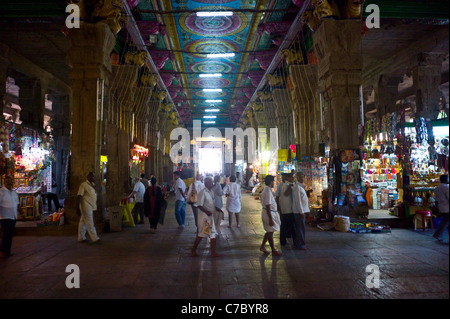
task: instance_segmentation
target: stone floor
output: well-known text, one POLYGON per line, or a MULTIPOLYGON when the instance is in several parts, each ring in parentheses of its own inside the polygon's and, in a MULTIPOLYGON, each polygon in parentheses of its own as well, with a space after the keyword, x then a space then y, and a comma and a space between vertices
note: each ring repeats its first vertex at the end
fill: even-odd
MULTIPOLYGON (((307 251, 294 251, 289 246, 282 249, 283 257, 263 256, 258 250, 264 233, 261 223, 260 202, 245 193, 242 201, 241 228, 228 229, 226 220, 222 222, 222 235, 218 240, 218 251, 223 256, 216 258, 210 258, 208 241, 204 240, 199 247, 199 257, 190 257, 190 249, 195 237, 192 210, 187 208, 187 226, 185 230, 178 230, 173 212, 173 200, 170 201, 165 224, 158 229, 156 234, 151 234, 148 225, 139 225, 135 228, 125 228, 122 232, 102 234, 99 244, 78 244, 76 236, 15 236, 13 243, 13 257, 0 259, 0 298, 115 298, 202 299, 281 298, 285 299, 306 298, 371 298, 449 298, 449 245, 436 242, 431 236, 431 231, 426 232, 403 229, 393 229, 392 233, 374 234, 360 234, 323 231, 307 226, 307 251), (70 264, 77 264, 80 270, 80 289, 70 289, 66 288, 66 267, 70 264), (380 288, 366 288, 366 267, 369 263, 378 266, 380 271, 380 288)), ((279 247, 278 232, 274 243, 279 247)))

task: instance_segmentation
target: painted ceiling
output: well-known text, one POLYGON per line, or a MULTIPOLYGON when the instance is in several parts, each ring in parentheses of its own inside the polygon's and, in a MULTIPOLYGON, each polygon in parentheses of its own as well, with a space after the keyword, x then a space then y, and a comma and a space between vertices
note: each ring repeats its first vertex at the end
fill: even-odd
POLYGON ((185 125, 190 126, 193 120, 215 121, 214 125, 221 127, 235 126, 276 53, 278 48, 288 31, 300 8, 295 5, 304 2, 300 0, 275 0, 271 1, 253 0, 128 0, 138 26, 152 58, 185 125), (198 11, 206 12, 217 11, 232 11, 234 15, 204 17, 196 16, 198 11), (205 55, 214 53, 235 53, 235 57, 223 58, 209 58, 205 55), (209 73, 221 73, 222 77, 204 78, 199 75, 209 73), (204 92, 203 89, 222 89, 222 92, 204 92), (219 112, 205 112, 210 108, 219 109, 219 112), (203 119, 203 116, 217 116, 212 119, 203 119), (207 102, 207 100, 221 100, 221 102, 207 102))

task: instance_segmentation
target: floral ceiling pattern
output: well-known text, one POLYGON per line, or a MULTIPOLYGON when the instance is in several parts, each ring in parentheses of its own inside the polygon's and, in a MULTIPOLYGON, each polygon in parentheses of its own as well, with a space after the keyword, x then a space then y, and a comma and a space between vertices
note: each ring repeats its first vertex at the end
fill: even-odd
POLYGON ((143 0, 129 0, 129 4, 134 10, 137 24, 151 56, 156 65, 183 122, 187 125, 192 125, 192 120, 204 118, 206 108, 220 109, 214 115, 217 126, 235 126, 275 55, 280 44, 289 30, 296 14, 292 14, 293 9, 299 10, 298 6, 290 0, 265 1, 259 0, 165 0, 158 1, 143 0), (204 12, 223 11, 230 11, 234 14, 227 16, 197 16, 198 11, 204 12), (235 53, 235 57, 208 58, 206 54, 235 53), (201 74, 221 74, 221 77, 200 77, 201 74), (221 89, 221 92, 206 92, 202 89, 221 89), (211 103, 206 100, 218 100, 222 101, 211 103), (156 35, 157 41, 153 40, 156 35))

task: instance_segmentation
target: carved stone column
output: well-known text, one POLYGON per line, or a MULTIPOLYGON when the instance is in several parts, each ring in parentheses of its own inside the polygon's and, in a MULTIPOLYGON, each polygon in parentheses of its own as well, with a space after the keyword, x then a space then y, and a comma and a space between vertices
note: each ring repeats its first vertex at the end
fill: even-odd
POLYGON ((318 69, 319 89, 326 101, 326 106, 329 107, 330 145, 331 150, 348 149, 355 149, 359 148, 358 126, 361 122, 360 107, 360 94, 362 62, 361 45, 361 22, 357 20, 342 20, 324 19, 313 35, 315 52, 318 58, 318 69))
POLYGON ((319 146, 323 139, 319 93, 318 92, 318 80, 317 65, 307 65, 291 65, 289 68, 292 79, 293 87, 291 94, 295 103, 295 113, 298 120, 296 123, 298 135, 298 144, 300 144, 300 157, 318 155, 320 151, 319 146))
POLYGON ((275 112, 278 126, 280 131, 279 133, 280 147, 282 149, 289 149, 290 145, 295 143, 294 135, 293 122, 293 112, 291 104, 289 91, 286 89, 280 89, 276 88, 272 89, 272 93, 274 101, 277 107, 276 106, 275 112))
POLYGON ((106 23, 91 24, 87 23, 81 23, 81 28, 70 29, 69 38, 72 46, 68 51, 68 62, 71 68, 69 75, 71 88, 73 93, 72 137, 71 150, 72 154, 71 161, 70 192, 67 202, 66 216, 69 223, 74 223, 78 220, 76 213, 75 200, 79 185, 86 180, 87 173, 94 172, 98 199, 97 205, 98 207, 96 219, 97 223, 103 215, 103 209, 105 204, 104 191, 101 186, 100 179, 100 159, 102 142, 102 114, 101 87, 109 85, 109 79, 111 75, 111 64, 110 55, 115 43, 115 37, 106 23))
POLYGON ((9 63, 1 57, 0 58, 0 96, 1 110, 3 115, 3 109, 6 97, 5 98, 6 92, 6 88, 7 72, 9 67, 9 63))
POLYGON ((442 65, 445 55, 440 53, 421 53, 413 59, 411 71, 412 71, 413 83, 416 99, 416 116, 431 119, 436 119, 439 112, 439 100, 441 96, 440 90, 442 65))
POLYGON ((70 154, 70 138, 71 106, 71 95, 64 95, 50 94, 49 98, 52 102, 52 109, 53 117, 51 123, 54 138, 55 148, 57 151, 55 155, 56 159, 55 163, 56 167, 56 180, 58 196, 63 197, 68 196, 65 192, 64 187, 66 180, 65 171, 68 154, 70 154))
POLYGON ((396 102, 398 98, 398 85, 402 82, 403 78, 402 76, 397 76, 381 75, 378 80, 377 84, 375 88, 375 104, 377 111, 377 116, 380 124, 384 115, 397 111, 396 106, 396 102))

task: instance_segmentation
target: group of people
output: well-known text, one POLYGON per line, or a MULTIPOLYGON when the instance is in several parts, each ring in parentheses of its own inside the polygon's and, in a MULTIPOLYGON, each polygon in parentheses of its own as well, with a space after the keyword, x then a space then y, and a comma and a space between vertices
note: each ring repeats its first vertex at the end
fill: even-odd
POLYGON ((135 224, 144 224, 144 216, 148 218, 150 226, 151 233, 155 233, 158 224, 160 220, 162 211, 167 204, 165 200, 165 195, 161 188, 157 183, 156 177, 152 175, 149 181, 145 178, 145 174, 141 174, 141 176, 134 179, 135 184, 133 190, 127 199, 130 199, 134 197, 135 203, 132 212, 133 219, 135 224))
MULTIPOLYGON (((160 214, 166 203, 161 187, 157 185, 157 180, 153 175, 150 180, 145 179, 145 174, 141 174, 140 178, 136 177, 133 190, 127 198, 129 199, 134 198, 135 202, 132 212, 134 222, 144 224, 144 216, 149 219, 151 233, 155 233, 160 218, 160 214)), ((77 213, 80 217, 78 228, 78 242, 86 242, 86 233, 88 233, 91 240, 94 244, 100 240, 95 228, 93 217, 94 211, 97 210, 97 196, 95 188, 95 180, 94 175, 91 171, 87 176, 86 180, 79 187, 77 195, 77 213)))
MULTIPOLYGON (((216 249, 216 239, 220 231, 220 225, 224 217, 222 196, 226 196, 226 208, 229 214, 229 227, 231 228, 234 214, 239 229, 239 214, 241 210, 241 188, 235 175, 231 176, 228 184, 222 186, 220 176, 202 178, 200 174, 196 175, 196 180, 186 190, 186 185, 180 177, 180 172, 174 172, 175 214, 180 230, 185 228, 185 210, 187 202, 191 205, 196 225, 196 237, 191 252, 192 256, 197 256, 197 248, 204 236, 210 238, 212 256, 218 256, 216 249)), ((274 231, 280 231, 280 245, 287 245, 287 239, 292 238, 294 249, 305 250, 305 217, 309 212, 308 197, 304 183, 304 175, 298 171, 295 175, 291 173, 282 174, 282 182, 273 194, 275 176, 267 175, 264 180, 265 185, 261 194, 262 214, 262 220, 265 234, 259 250, 265 254, 271 253, 265 248, 268 241, 273 256, 279 256, 283 254, 275 249, 273 235, 274 231)), ((134 188, 128 198, 135 197, 135 205, 132 213, 136 223, 143 223, 145 215, 149 220, 151 232, 154 233, 161 216, 160 215, 166 206, 165 195, 153 175, 148 182, 143 173, 140 178, 136 178, 134 188)), ((14 180, 12 176, 6 176, 0 189, 0 219, 2 230, 2 242, 0 248, 0 257, 6 257, 11 256, 11 245, 19 208, 19 200, 18 195, 13 189, 14 180)), ((94 243, 100 241, 94 226, 93 214, 97 207, 97 198, 94 175, 91 171, 79 187, 77 195, 77 212, 80 217, 78 229, 78 242, 85 242, 87 232, 94 243)), ((435 190, 435 196, 439 213, 444 217, 433 237, 440 240, 444 230, 449 227, 449 184, 448 175, 441 175, 440 184, 435 190)))
POLYGON ((304 183, 304 176, 302 172, 297 172, 294 177, 294 173, 288 173, 282 174, 282 183, 278 186, 275 195, 273 191, 275 177, 271 175, 267 175, 264 180, 265 184, 264 188, 261 194, 262 212, 262 219, 264 228, 266 232, 260 250, 265 254, 269 254, 265 247, 268 241, 274 256, 280 256, 283 254, 276 250, 273 241, 273 233, 280 230, 280 245, 283 246, 287 244, 287 238, 291 237, 293 241, 294 249, 306 250, 305 233, 305 225, 306 215, 310 213, 308 198, 304 183))
POLYGON ((223 204, 222 196, 226 196, 226 207, 229 214, 229 227, 232 227, 233 214, 235 216, 238 229, 240 227, 239 220, 239 215, 241 208, 241 190, 240 186, 237 182, 236 176, 232 175, 229 181, 226 185, 221 185, 221 178, 218 174, 213 178, 208 176, 203 181, 203 177, 201 174, 197 174, 193 183, 187 188, 185 183, 180 176, 180 172, 176 171, 175 170, 174 175, 175 184, 174 188, 175 198, 175 214, 179 229, 185 229, 185 223, 186 205, 189 204, 191 206, 196 226, 198 232, 199 226, 199 211, 202 211, 199 205, 199 196, 206 187, 206 181, 211 179, 211 191, 214 196, 214 204, 218 209, 215 215, 216 226, 220 229, 220 220, 224 219, 224 214, 220 214, 223 204))

